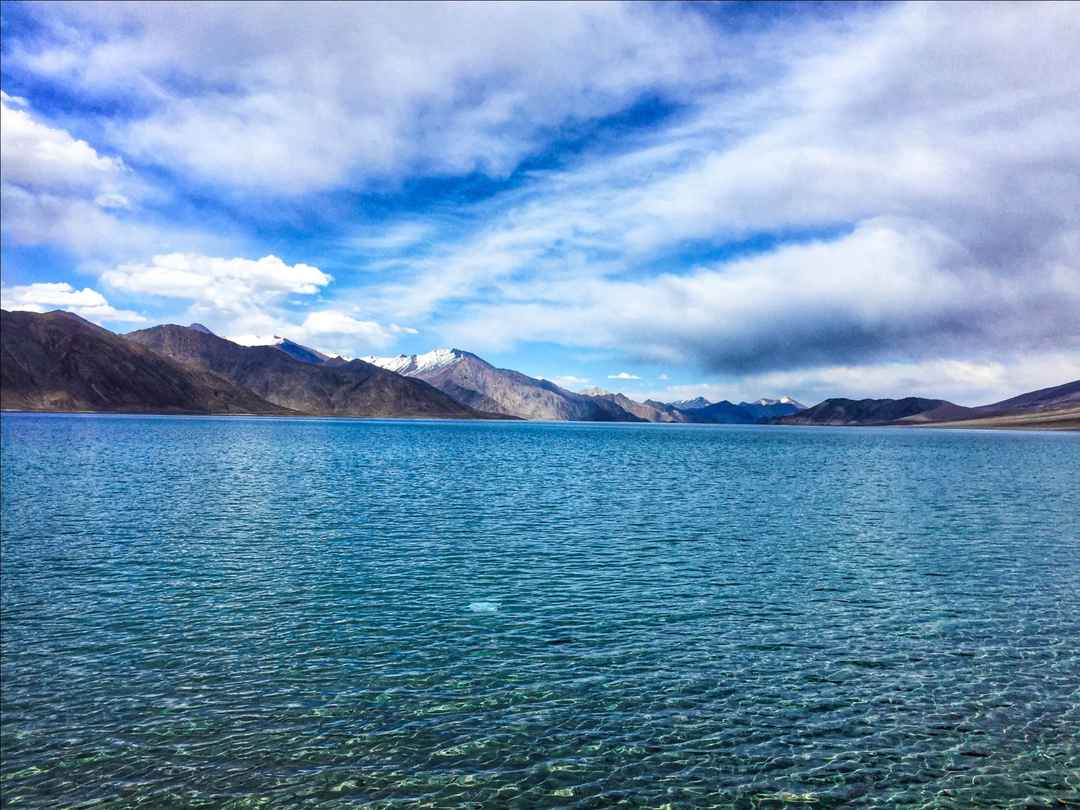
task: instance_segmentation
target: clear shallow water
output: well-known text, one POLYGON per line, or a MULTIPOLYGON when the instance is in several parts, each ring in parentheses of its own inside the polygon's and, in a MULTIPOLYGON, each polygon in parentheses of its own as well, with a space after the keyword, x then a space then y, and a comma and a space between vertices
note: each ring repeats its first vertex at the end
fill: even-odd
POLYGON ((4 806, 193 807, 632 806, 1061 806, 1080 801, 1080 435, 941 431, 3 415, 2 420, 2 796, 4 806))

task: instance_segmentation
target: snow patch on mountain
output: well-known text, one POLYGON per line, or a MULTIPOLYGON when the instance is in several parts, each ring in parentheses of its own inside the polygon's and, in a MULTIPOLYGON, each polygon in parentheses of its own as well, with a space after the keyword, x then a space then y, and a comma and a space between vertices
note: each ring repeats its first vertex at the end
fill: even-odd
POLYGON ((253 334, 247 335, 231 335, 228 339, 237 344, 250 347, 259 346, 277 346, 284 342, 284 338, 277 336, 269 336, 253 334))
POLYGON ((287 338, 277 335, 267 336, 253 335, 232 336, 228 339, 240 345, 252 347, 263 346, 275 347, 297 360, 303 362, 317 365, 330 359, 330 355, 317 349, 297 343, 287 338))
POLYGON ((360 357, 363 361, 400 374, 411 376, 431 372, 454 364, 463 359, 464 353, 457 349, 445 348, 438 348, 423 354, 401 355, 385 357, 373 356, 360 357))

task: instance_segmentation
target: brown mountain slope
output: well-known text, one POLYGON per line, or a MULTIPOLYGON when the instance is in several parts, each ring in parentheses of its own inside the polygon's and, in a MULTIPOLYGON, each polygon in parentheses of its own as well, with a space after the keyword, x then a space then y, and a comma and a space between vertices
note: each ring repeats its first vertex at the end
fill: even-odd
POLYGON ((587 396, 593 399, 606 401, 642 420, 650 422, 682 422, 689 421, 684 414, 670 406, 649 401, 643 403, 633 400, 621 393, 612 393, 596 389, 592 389, 579 392, 582 396, 587 396))
POLYGON ((1000 402, 978 407, 964 407, 946 401, 911 397, 898 400, 885 399, 873 400, 828 399, 812 408, 773 421, 780 424, 869 425, 924 426, 928 427, 1074 429, 1080 428, 1080 380, 1024 394, 1000 402))
POLYGON ((1026 413, 1003 414, 939 422, 924 423, 922 426, 936 428, 999 428, 1057 430, 1080 430, 1080 405, 1069 408, 1036 410, 1026 413))
POLYGON ((217 375, 187 368, 70 313, 57 311, 44 314, 0 311, 0 405, 6 409, 55 411, 161 412, 168 413, 239 413, 280 414, 288 411, 217 375))
POLYGON ((349 416, 430 418, 483 418, 487 416, 457 402, 442 392, 419 380, 403 377, 360 361, 333 365, 304 363, 273 346, 244 347, 211 334, 176 325, 165 325, 126 334, 126 339, 184 364, 213 372, 253 391, 270 402, 309 414, 349 416))
POLYGON ((1080 429, 1080 380, 1027 393, 988 405, 964 409, 962 413, 954 412, 940 413, 932 411, 925 415, 933 418, 929 426, 942 427, 1032 428, 1043 429, 1080 429))
POLYGON ((1014 415, 1026 415, 1046 411, 1057 411, 1073 408, 1080 408, 1080 379, 1068 383, 1027 393, 993 404, 972 409, 979 417, 1014 415))

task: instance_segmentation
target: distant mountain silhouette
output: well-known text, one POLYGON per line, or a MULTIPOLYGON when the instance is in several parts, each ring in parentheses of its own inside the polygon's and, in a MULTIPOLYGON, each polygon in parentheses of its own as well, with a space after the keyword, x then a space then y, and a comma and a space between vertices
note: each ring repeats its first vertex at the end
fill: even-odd
POLYGON ((773 418, 795 414, 805 409, 807 407, 787 396, 776 399, 763 398, 752 402, 740 402, 739 407, 747 411, 760 421, 764 421, 773 418))
POLYGON ((991 427, 1080 428, 1080 380, 1031 392, 985 406, 965 407, 944 400, 913 397, 898 399, 871 399, 857 400, 833 398, 793 415, 774 420, 778 424, 835 425, 919 425, 939 427, 991 427))
POLYGON ((944 400, 913 397, 900 399, 868 399, 856 400, 844 398, 831 398, 798 413, 780 418, 779 422, 783 424, 850 425, 883 425, 938 409, 959 409, 960 407, 944 400))
POLYGON ((752 413, 741 407, 727 400, 722 400, 701 408, 695 408, 684 412, 688 421, 696 423, 725 424, 753 424, 758 421, 757 417, 752 413))

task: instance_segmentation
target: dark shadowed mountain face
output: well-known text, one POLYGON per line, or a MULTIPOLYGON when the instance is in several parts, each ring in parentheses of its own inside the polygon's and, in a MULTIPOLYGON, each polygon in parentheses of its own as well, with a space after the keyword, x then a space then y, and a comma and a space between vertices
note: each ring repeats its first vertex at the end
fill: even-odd
POLYGON ((244 347, 223 339, 181 326, 167 325, 129 333, 126 339, 187 365, 211 371, 251 390, 268 401, 309 414, 381 417, 446 418, 478 418, 484 415, 462 405, 422 381, 403 377, 360 361, 354 361, 337 365, 307 363, 295 359, 275 346, 244 347))
POLYGON ((627 412, 616 403, 601 397, 591 397, 569 391, 546 380, 536 379, 516 371, 496 368, 476 355, 457 349, 437 349, 422 355, 403 355, 395 357, 365 357, 365 361, 391 371, 428 382, 456 400, 473 408, 527 419, 597 421, 640 421, 639 417, 627 412))
POLYGON ((725 424, 752 424, 758 421, 754 415, 743 408, 728 401, 724 400, 704 407, 684 411, 688 421, 696 423, 725 424))
POLYGON ((831 398, 794 415, 783 417, 778 420, 781 424, 836 425, 883 425, 934 411, 941 413, 967 410, 943 400, 909 397, 901 399, 870 399, 856 400, 841 398, 831 398))
POLYGON ((695 410, 707 407, 712 403, 703 397, 698 397, 690 400, 676 401, 669 404, 682 411, 695 410))
POLYGON ((311 364, 320 364, 331 360, 329 356, 309 347, 304 346, 286 338, 277 338, 277 342, 274 347, 288 355, 294 359, 311 364))
POLYGON ((3 311, 0 338, 2 349, 0 400, 4 409, 59 411, 82 411, 281 414, 289 411, 210 371, 186 367, 67 312, 56 311, 44 314, 3 311))
POLYGON ((805 410, 805 406, 789 398, 785 397, 777 400, 763 399, 752 402, 740 402, 739 407, 753 415, 758 421, 765 421, 773 418, 791 415, 805 410))

